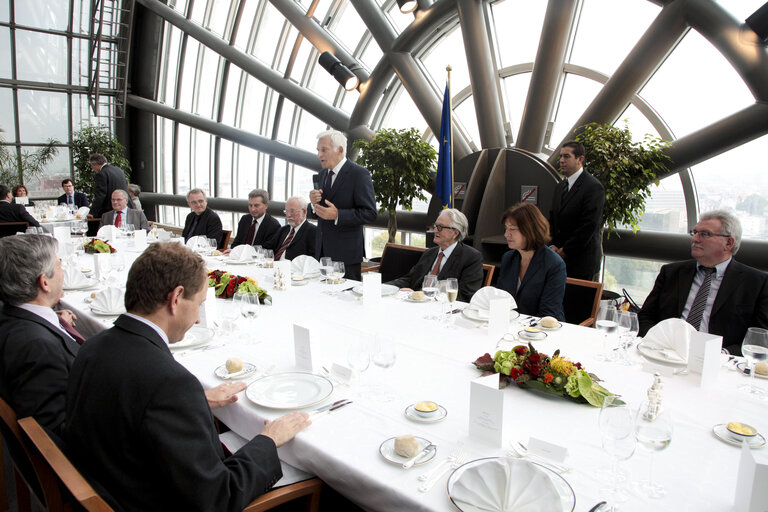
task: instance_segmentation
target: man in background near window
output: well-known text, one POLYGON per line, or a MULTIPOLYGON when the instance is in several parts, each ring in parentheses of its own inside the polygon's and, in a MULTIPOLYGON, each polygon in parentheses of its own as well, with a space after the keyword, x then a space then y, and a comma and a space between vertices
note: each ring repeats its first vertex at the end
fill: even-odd
POLYGON ((75 191, 74 185, 71 179, 64 179, 61 183, 62 189, 64 190, 64 194, 58 197, 57 201, 59 205, 63 204, 71 206, 74 205, 74 208, 89 207, 90 203, 85 193, 75 191))
POLYGON ((374 222, 377 216, 375 199, 371 176, 368 170, 348 160, 345 155, 347 139, 340 131, 326 131, 318 134, 317 153, 323 169, 317 177, 316 188, 310 192, 310 199, 314 211, 313 216, 318 219, 315 258, 328 257, 345 263, 345 277, 349 279, 361 280, 361 263, 365 254, 363 225, 374 222))
POLYGON ((207 207, 207 199, 205 193, 202 189, 196 188, 189 191, 186 196, 188 205, 192 210, 186 218, 184 228, 182 234, 186 243, 192 236, 203 236, 210 238, 216 239, 219 245, 222 240, 223 232, 221 220, 217 213, 207 207))
POLYGON ((692 233, 691 254, 694 259, 665 265, 661 269, 653 289, 645 301, 639 315, 641 337, 657 323, 668 318, 682 318, 700 331, 723 336, 723 346, 732 354, 741 354, 741 344, 748 327, 768 328, 768 274, 738 262, 733 258, 740 246, 742 229, 739 220, 727 211, 712 211, 702 214, 692 233))
MULTIPOLYGON (((274 237, 281 227, 279 222, 267 212, 269 201, 269 195, 267 191, 262 189, 253 189, 248 196, 248 204, 249 214, 242 216, 239 222, 236 236, 232 244, 232 248, 239 246, 239 245, 264 246, 274 237)), ((228 250, 223 254, 229 254, 228 250)))
POLYGON ((0 185, 0 222, 27 222, 29 226, 40 227, 40 224, 29 214, 24 206, 20 204, 12 203, 13 199, 10 188, 4 185, 0 185))
POLYGON ((143 212, 128 207, 128 202, 129 198, 126 192, 118 189, 113 192, 111 198, 112 210, 101 215, 100 227, 106 225, 113 225, 119 228, 124 226, 131 225, 137 230, 142 229, 149 231, 151 230, 147 218, 143 212))
POLYGON ((265 247, 274 250, 274 261, 291 260, 300 255, 315 256, 316 234, 316 226, 306 220, 307 212, 307 199, 298 196, 289 198, 286 202, 286 208, 284 212, 286 216, 286 223, 265 247))
POLYGON ((601 183, 583 169, 585 150, 582 142, 570 141, 564 144, 560 151, 560 171, 566 179, 562 180, 555 190, 549 219, 552 239, 550 247, 565 261, 567 277, 589 280, 596 280, 600 269, 601 255, 601 242, 600 231, 605 200, 605 192, 601 183))
MULTIPOLYGON (((123 170, 117 167, 108 164, 106 158, 100 154, 93 154, 89 156, 89 162, 93 171, 95 172, 94 182, 95 186, 94 191, 94 199, 90 210, 89 217, 98 218, 105 212, 111 210, 111 196, 113 191, 119 189, 128 192, 128 185, 123 170)), ((132 208, 135 207, 129 198, 128 206, 132 208)))

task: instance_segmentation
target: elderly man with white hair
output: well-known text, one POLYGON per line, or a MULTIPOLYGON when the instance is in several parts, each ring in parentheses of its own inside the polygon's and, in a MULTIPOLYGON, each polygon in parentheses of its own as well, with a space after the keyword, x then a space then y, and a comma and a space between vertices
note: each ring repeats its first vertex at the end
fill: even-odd
POLYGON ((316 232, 316 226, 307 221, 307 201, 304 197, 295 196, 288 199, 285 205, 286 225, 282 227, 266 246, 273 250, 275 260, 291 260, 300 255, 315 256, 316 232))
POLYGON ((112 193, 111 200, 112 210, 103 214, 100 221, 100 227, 107 225, 113 225, 118 228, 129 225, 134 226, 135 229, 143 229, 150 232, 151 228, 145 215, 142 211, 131 208, 128 205, 129 197, 128 193, 121 189, 117 189, 112 193))
POLYGON ((443 209, 435 222, 434 241, 437 246, 426 250, 408 274, 388 283, 406 290, 420 290, 424 276, 428 274, 436 274, 439 280, 454 278, 458 279, 459 289, 458 300, 468 302, 477 290, 483 285, 482 254, 472 247, 461 242, 467 236, 468 228, 468 221, 465 215, 458 209, 443 209))

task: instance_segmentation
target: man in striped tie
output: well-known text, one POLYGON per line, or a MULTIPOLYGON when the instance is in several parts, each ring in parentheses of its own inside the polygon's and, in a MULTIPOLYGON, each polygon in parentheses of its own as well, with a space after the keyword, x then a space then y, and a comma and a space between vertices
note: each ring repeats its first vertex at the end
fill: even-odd
POLYGON ((654 286, 639 314, 640 335, 644 335, 653 325, 667 318, 682 318, 701 331, 723 336, 723 347, 733 354, 741 354, 741 343, 748 327, 768 328, 768 274, 743 264, 733 259, 740 246, 742 229, 739 220, 727 211, 712 211, 703 214, 692 231, 691 254, 694 259, 665 265, 661 269, 654 286))
POLYGON ((282 227, 266 246, 274 251, 274 261, 291 260, 300 255, 315 256, 315 238, 317 229, 315 225, 306 221, 307 211, 307 201, 304 197, 295 196, 288 199, 285 206, 286 225, 282 227))

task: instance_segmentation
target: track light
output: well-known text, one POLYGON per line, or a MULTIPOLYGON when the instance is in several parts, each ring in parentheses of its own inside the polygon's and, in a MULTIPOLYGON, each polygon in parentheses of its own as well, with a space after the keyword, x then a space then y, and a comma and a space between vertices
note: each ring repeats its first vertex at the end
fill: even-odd
POLYGON ((745 20, 747 25, 755 32, 763 43, 768 43, 768 3, 766 3, 745 20))
POLYGON ((321 54, 319 58, 320 65, 328 72, 348 91, 355 89, 359 84, 359 78, 345 66, 330 52, 326 51, 321 54))
POLYGON ((399 7, 400 12, 404 14, 410 13, 414 11, 418 8, 418 4, 416 0, 396 0, 399 7))

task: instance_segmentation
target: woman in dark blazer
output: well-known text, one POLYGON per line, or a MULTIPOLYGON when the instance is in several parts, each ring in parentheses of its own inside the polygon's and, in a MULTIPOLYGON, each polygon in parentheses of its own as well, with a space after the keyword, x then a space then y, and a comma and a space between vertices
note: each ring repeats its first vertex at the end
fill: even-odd
POLYGON ((501 221, 505 228, 505 238, 511 251, 506 252, 502 258, 500 275, 496 286, 509 292, 515 299, 518 311, 523 314, 539 316, 552 316, 564 322, 563 300, 566 282, 566 269, 564 261, 546 245, 550 240, 548 222, 535 205, 528 203, 513 205, 503 213, 501 221))

